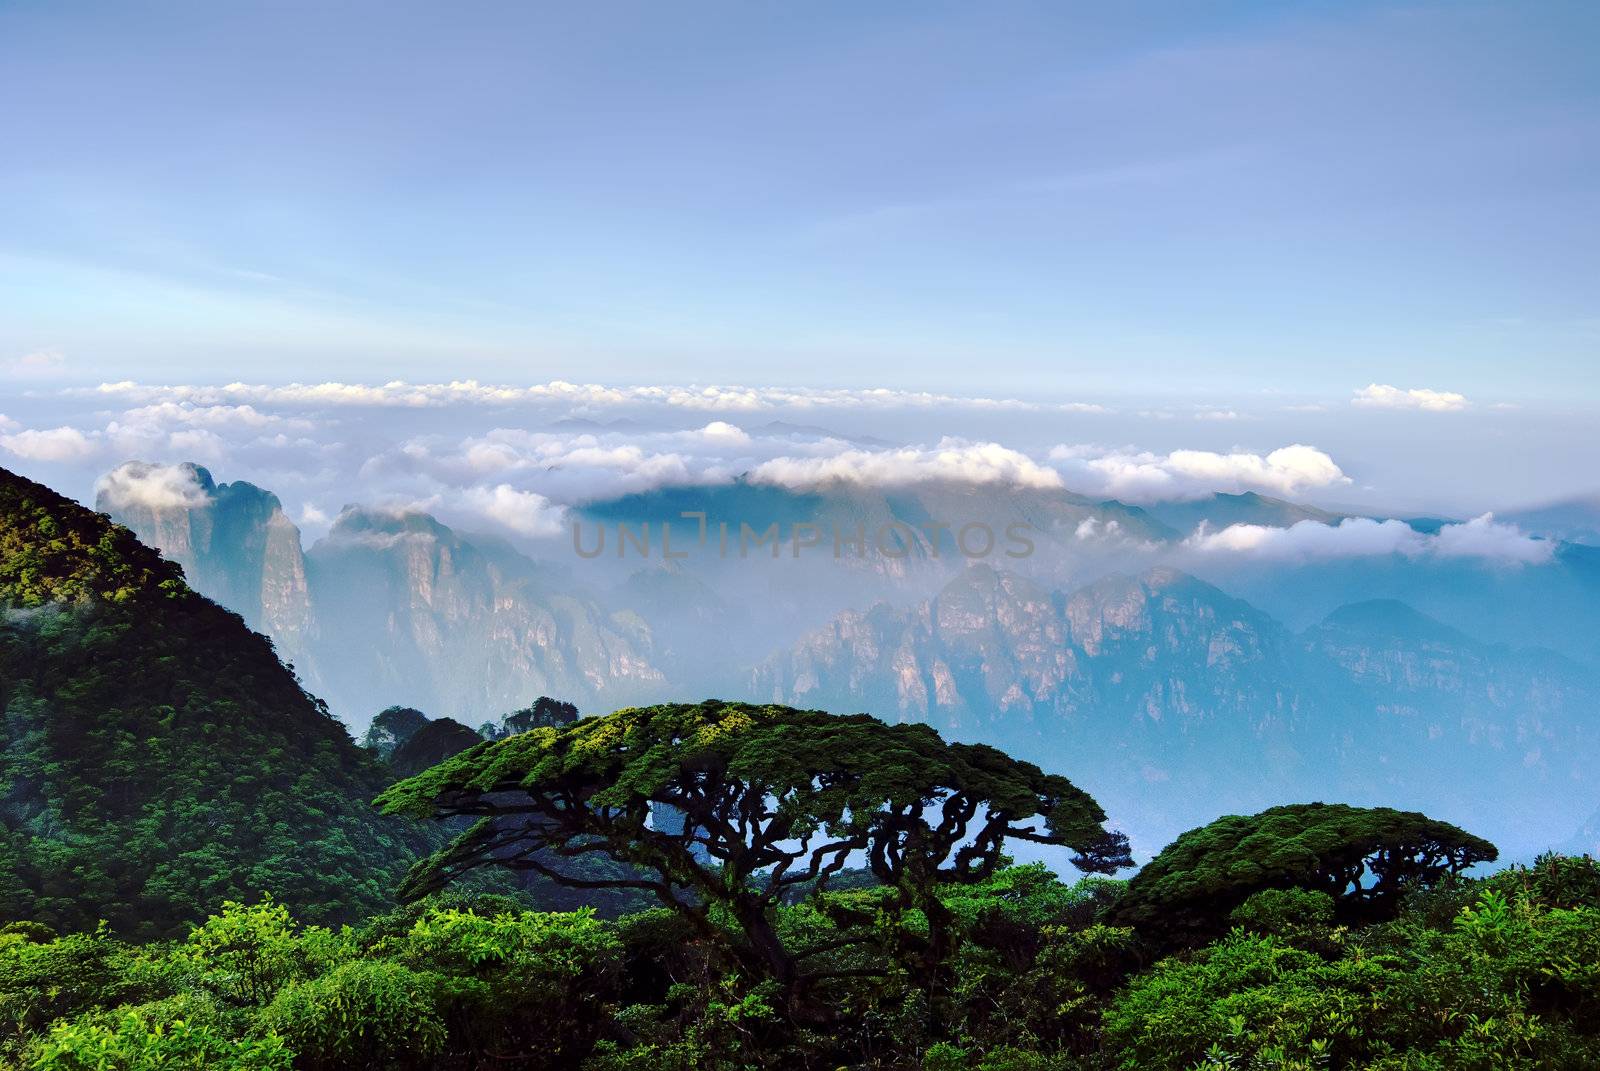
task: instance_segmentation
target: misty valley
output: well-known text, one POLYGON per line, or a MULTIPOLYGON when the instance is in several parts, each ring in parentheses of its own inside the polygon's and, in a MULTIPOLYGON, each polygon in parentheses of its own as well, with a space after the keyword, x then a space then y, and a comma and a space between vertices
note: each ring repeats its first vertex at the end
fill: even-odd
POLYGON ((706 544, 684 537, 677 558, 577 555, 564 533, 522 550, 498 536, 456 531, 423 512, 349 505, 308 549, 271 491, 240 481, 218 483, 205 467, 127 464, 101 477, 96 506, 183 567, 195 589, 241 615, 358 736, 379 709, 399 704, 475 727, 544 695, 566 698, 591 715, 634 704, 715 696, 928 723, 950 739, 992 744, 1072 775, 1103 801, 1143 858, 1215 814, 1320 798, 1420 809, 1482 832, 1519 860, 1552 848, 1587 850, 1582 831, 1600 809, 1600 676, 1600 548, 1535 536, 1515 536, 1544 555, 1531 565, 1490 555, 1228 561, 1194 548, 1196 536, 1254 526, 1339 525, 1343 517, 1254 493, 1214 495, 1151 509, 1060 492, 931 483, 885 492, 842 484, 799 492, 753 485, 685 487, 587 504, 585 516, 638 533, 684 513, 712 519, 706 544), (720 548, 717 517, 757 531, 811 522, 824 531, 895 532, 894 555, 720 548), (936 532, 931 517, 986 517, 1028 533, 1031 555, 970 557, 955 545, 955 524, 936 532))
POLYGON ((1505 525, 1478 553, 1217 561, 1199 547, 1208 534, 1398 523, 1434 541, 1474 524, 1339 517, 1254 493, 1205 495, 1162 510, 1069 493, 926 482, 885 494, 841 483, 798 493, 740 482, 595 501, 583 512, 610 521, 681 512, 896 525, 904 553, 848 558, 692 553, 665 561, 560 557, 560 544, 457 531, 419 509, 349 505, 308 548, 273 492, 193 465, 128 462, 101 476, 94 513, 23 477, 0 473, 0 695, 5 707, 0 905, 0 1057, 31 1067, 430 1068, 920 1067, 924 1068, 1589 1067, 1600 1057, 1593 974, 1600 924, 1592 596, 1549 600, 1551 589, 1594 592, 1596 548, 1505 525), (1026 526, 1037 553, 994 563, 951 552, 927 519, 959 509, 1026 526))

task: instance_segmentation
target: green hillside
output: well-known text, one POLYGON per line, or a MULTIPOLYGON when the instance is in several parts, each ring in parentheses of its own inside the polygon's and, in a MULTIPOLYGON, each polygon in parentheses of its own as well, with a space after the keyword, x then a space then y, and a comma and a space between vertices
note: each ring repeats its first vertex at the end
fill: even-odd
POLYGON ((278 660, 268 639, 247 629, 239 617, 189 590, 179 569, 105 518, 33 482, 0 469, 0 838, 0 918, 23 918, 75 929, 106 919, 116 931, 146 937, 180 933, 225 899, 252 898, 269 889, 310 921, 357 918, 381 907, 418 846, 417 833, 374 815, 367 803, 384 782, 376 765, 278 660))

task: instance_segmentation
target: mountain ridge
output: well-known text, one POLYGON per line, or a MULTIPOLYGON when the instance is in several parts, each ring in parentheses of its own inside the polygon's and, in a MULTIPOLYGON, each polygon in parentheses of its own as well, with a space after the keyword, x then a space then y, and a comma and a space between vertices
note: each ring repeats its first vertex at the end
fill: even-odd
POLYGON ((1202 798, 1196 816, 1233 792, 1242 808, 1309 791, 1407 799, 1425 796, 1471 813, 1480 803, 1440 770, 1471 770, 1483 796, 1538 801, 1543 817, 1520 805, 1475 820, 1525 845, 1557 814, 1580 821, 1571 792, 1600 794, 1585 764, 1600 754, 1588 717, 1600 694, 1586 668, 1541 648, 1515 649, 1478 641, 1391 600, 1352 604, 1298 634, 1245 601, 1179 570, 1163 566, 1137 576, 1112 575, 1073 591, 1050 591, 1024 578, 977 564, 927 601, 902 610, 884 604, 845 613, 751 671, 750 689, 759 698, 931 723, 944 731, 1026 753, 1085 754, 1096 790, 1149 826, 1174 822, 1202 798), (1222 776, 1244 763, 1252 777, 1222 776))
POLYGON ((523 705, 539 694, 567 694, 587 705, 616 705, 651 697, 665 678, 652 662, 652 636, 638 616, 606 608, 577 585, 519 554, 496 538, 464 535, 422 511, 349 506, 337 516, 329 532, 306 549, 275 495, 242 480, 219 485, 202 465, 154 466, 135 461, 112 471, 101 482, 96 505, 179 560, 202 592, 244 607, 247 622, 271 634, 286 658, 358 731, 374 711, 395 702, 454 710, 474 723, 523 705))

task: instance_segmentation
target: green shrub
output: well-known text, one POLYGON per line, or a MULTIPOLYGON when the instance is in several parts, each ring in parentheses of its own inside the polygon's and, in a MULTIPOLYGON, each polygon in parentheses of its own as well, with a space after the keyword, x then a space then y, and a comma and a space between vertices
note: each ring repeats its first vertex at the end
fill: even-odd
POLYGON ((201 984, 222 998, 243 1005, 265 1005, 282 986, 305 973, 304 956, 287 908, 267 896, 254 906, 227 901, 220 912, 192 931, 184 943, 185 958, 198 971, 201 984))
POLYGON ((1068 1064, 1035 1051, 1013 1047, 1001 1047, 985 1053, 947 1042, 933 1044, 924 1054, 921 1066, 923 1071, 1055 1071, 1067 1068, 1068 1064))
POLYGON ((36 944, 48 943, 56 939, 58 935, 53 928, 40 923, 28 921, 13 921, 0 927, 0 942, 13 938, 36 944))
POLYGON ((236 1028, 230 1029, 225 1019, 202 999, 180 997, 152 1004, 122 1008, 115 1012, 96 1014, 56 1024, 29 1054, 27 1066, 35 1071, 288 1071, 292 1056, 280 1037, 270 1033, 252 1036, 236 1028))
POLYGON ((769 982, 747 989, 736 976, 729 976, 708 985, 674 986, 667 1006, 659 1008, 635 1007, 625 1009, 622 1018, 632 1029, 631 1045, 602 1042, 582 1065, 585 1071, 746 1071, 754 1068, 804 1066, 811 1061, 794 1050, 801 1037, 786 1033, 774 1006, 775 986, 769 982))
POLYGON ((1576 857, 1547 854, 1539 857, 1532 866, 1514 866, 1491 876, 1484 883, 1510 896, 1524 899, 1546 907, 1569 908, 1589 907, 1600 908, 1600 863, 1588 856, 1576 857))
POLYGON ((1384 1036, 1397 1047, 1434 1048, 1457 1062, 1450 1066, 1501 1066, 1493 1060, 1513 1061, 1509 1066, 1600 1067, 1600 1040, 1593 1035, 1600 1024, 1600 909, 1549 909, 1520 896, 1512 899, 1490 884, 1480 888, 1477 900, 1462 910, 1449 930, 1411 930, 1400 951, 1411 958, 1412 968, 1397 978, 1388 995, 1384 1036))
POLYGON ((266 1030, 281 1035, 297 1055, 296 1065, 308 1071, 348 1071, 425 1068, 444 1050, 447 1033, 438 1005, 442 980, 436 974, 416 972, 399 963, 381 961, 350 961, 319 978, 292 983, 279 992, 260 1018, 266 1030))
POLYGON ((40 944, 17 933, 0 940, 0 1059, 19 1050, 32 1037, 47 1030, 52 1022, 73 1018, 95 1009, 147 1002, 176 992, 181 983, 181 974, 166 962, 162 945, 137 948, 117 939, 103 926, 89 933, 73 934, 40 944))
POLYGON ((591 909, 568 913, 505 911, 491 915, 445 906, 423 912, 404 935, 383 940, 374 950, 418 971, 432 972, 458 980, 440 1006, 453 1039, 470 1047, 533 1054, 529 1066, 564 1066, 586 1055, 606 1021, 618 986, 622 947, 612 927, 596 918, 591 909))
POLYGON ((498 983, 526 987, 528 995, 548 1000, 561 996, 564 987, 576 980, 609 968, 622 949, 611 928, 597 919, 591 909, 567 913, 519 911, 486 915, 456 908, 443 908, 425 912, 402 937, 385 942, 379 950, 417 968, 495 979, 498 983))
POLYGON ((1332 926, 1335 915, 1335 904, 1331 896, 1319 891, 1290 888, 1261 890, 1251 896, 1231 912, 1230 922, 1254 933, 1270 935, 1289 935, 1311 928, 1332 926))
POLYGON ((1374 995, 1392 980, 1387 964, 1364 956, 1331 963, 1310 952, 1289 946, 1279 938, 1237 932, 1188 958, 1170 958, 1133 981, 1112 1003, 1104 1017, 1104 1039, 1112 1066, 1133 1071, 1186 1071, 1206 1059, 1236 1058, 1237 1066, 1296 1067, 1291 1061, 1327 1061, 1356 1052, 1376 1009, 1374 995))

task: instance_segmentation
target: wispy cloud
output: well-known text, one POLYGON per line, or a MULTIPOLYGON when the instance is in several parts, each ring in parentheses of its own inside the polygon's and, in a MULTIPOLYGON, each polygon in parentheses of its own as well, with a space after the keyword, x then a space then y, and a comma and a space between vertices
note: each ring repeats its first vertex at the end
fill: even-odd
POLYGON ((1422 388, 1401 389, 1390 385, 1373 383, 1355 392, 1352 405, 1364 408, 1404 410, 1419 410, 1433 412, 1452 412, 1465 410, 1470 404, 1467 398, 1460 393, 1422 388))
POLYGON ((61 377, 66 367, 66 357, 61 351, 54 349, 42 349, 29 352, 0 363, 0 369, 7 377, 15 379, 36 379, 43 380, 61 377))
POLYGON ((433 407, 451 405, 551 404, 582 411, 634 406, 716 412, 756 412, 780 409, 948 409, 1045 412, 1102 413, 1110 411, 1094 402, 1042 402, 883 388, 786 388, 782 387, 639 385, 617 387, 557 380, 531 385, 497 385, 463 380, 444 383, 410 383, 398 380, 380 384, 329 382, 306 384, 147 385, 131 381, 104 383, 88 391, 100 396, 147 403, 164 402, 206 406, 250 404, 280 406, 345 407, 433 407))
POLYGON ((114 509, 141 507, 155 509, 191 507, 205 501, 206 493, 192 464, 154 464, 130 460, 102 476, 95 484, 96 497, 114 509))

